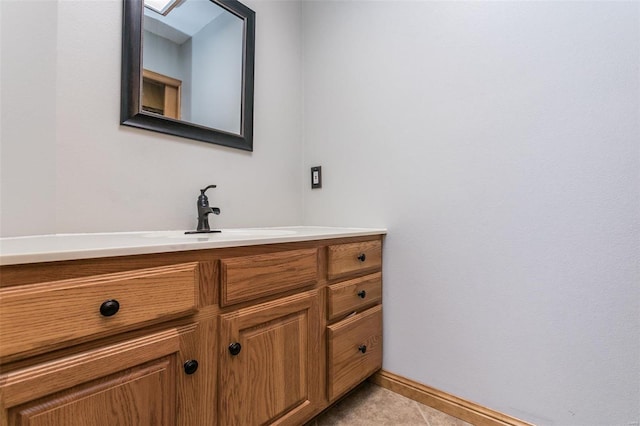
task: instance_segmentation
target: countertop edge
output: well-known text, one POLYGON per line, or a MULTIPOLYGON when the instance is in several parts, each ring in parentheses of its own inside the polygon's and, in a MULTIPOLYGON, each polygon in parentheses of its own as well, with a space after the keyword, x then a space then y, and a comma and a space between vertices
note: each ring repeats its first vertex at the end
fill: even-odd
MULTIPOLYGON (((297 230, 304 229, 306 232, 300 234, 223 240, 218 241, 214 240, 181 242, 172 241, 168 238, 166 243, 158 243, 158 240, 145 241, 141 232, 129 233, 133 236, 138 235, 141 243, 131 245, 108 247, 97 247, 93 245, 89 247, 66 250, 62 249, 37 252, 35 248, 32 252, 12 253, 5 253, 2 249, 2 242, 12 238, 0 238, 0 266, 5 266, 27 264, 124 256, 199 250, 285 243, 378 235, 386 235, 387 228, 350 228, 328 227, 281 227, 268 229, 297 230), (322 232, 313 233, 314 229, 322 232)), ((96 237, 114 235, 124 235, 128 233, 102 234, 65 234, 41 236, 43 238, 53 238, 63 242, 65 237, 72 237, 76 235, 95 235, 96 237)), ((32 237, 16 237, 20 238, 32 238, 36 246, 38 236, 32 237)))

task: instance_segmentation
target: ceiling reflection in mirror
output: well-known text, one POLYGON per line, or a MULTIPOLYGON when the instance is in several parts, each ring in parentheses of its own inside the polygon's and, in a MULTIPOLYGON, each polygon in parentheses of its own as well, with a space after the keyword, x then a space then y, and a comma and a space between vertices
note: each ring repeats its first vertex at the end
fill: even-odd
POLYGON ((142 111, 167 117, 235 134, 242 134, 243 49, 244 23, 242 19, 209 0, 145 0, 143 24, 143 80, 141 90, 141 107, 142 111))

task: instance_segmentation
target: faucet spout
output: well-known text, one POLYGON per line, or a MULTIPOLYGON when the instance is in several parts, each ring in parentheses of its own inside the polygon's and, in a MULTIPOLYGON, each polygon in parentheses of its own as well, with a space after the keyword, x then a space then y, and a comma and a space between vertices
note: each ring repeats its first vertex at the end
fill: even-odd
POLYGON ((216 207, 204 207, 198 206, 198 220, 197 231, 210 231, 210 226, 208 220, 209 213, 210 214, 220 215, 220 209, 216 207))

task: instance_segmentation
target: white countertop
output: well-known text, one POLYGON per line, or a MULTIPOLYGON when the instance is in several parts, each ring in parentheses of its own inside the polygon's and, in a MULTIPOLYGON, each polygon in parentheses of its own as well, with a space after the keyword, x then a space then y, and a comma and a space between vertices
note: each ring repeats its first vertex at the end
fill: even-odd
POLYGON ((294 227, 225 229, 220 233, 184 235, 184 231, 160 231, 109 233, 63 234, 0 238, 0 265, 6 265, 106 257, 206 249, 327 239, 386 234, 386 228, 353 228, 296 226, 294 227))

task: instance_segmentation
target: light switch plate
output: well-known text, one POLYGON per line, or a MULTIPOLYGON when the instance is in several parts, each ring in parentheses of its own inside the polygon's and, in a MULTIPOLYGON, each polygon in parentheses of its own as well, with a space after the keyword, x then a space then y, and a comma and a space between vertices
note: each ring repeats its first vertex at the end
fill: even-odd
POLYGON ((320 188, 322 187, 322 183, 321 166, 314 166, 316 167, 311 167, 311 188, 314 189, 320 188))

